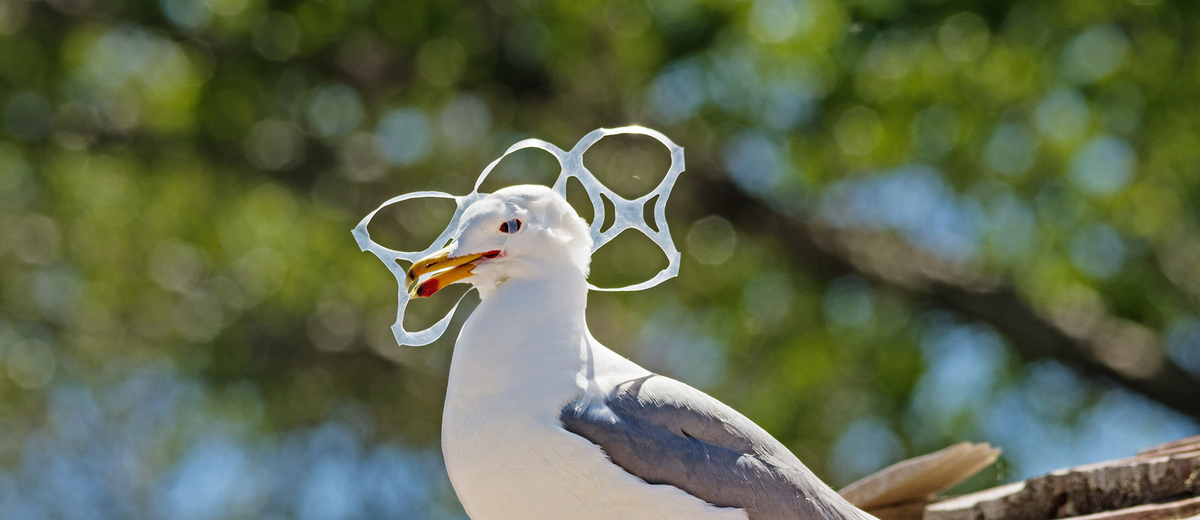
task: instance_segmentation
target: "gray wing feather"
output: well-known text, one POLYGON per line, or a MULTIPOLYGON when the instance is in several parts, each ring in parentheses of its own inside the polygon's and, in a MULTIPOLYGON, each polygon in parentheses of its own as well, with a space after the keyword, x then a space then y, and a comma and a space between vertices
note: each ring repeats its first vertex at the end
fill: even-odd
POLYGON ((618 385, 605 401, 618 419, 615 423, 593 419, 572 402, 562 410, 561 421, 566 429, 598 445, 614 463, 648 483, 672 485, 713 505, 745 509, 751 520, 864 520, 872 517, 851 505, 809 471, 790 451, 753 422, 703 392, 666 377, 651 375, 618 385))

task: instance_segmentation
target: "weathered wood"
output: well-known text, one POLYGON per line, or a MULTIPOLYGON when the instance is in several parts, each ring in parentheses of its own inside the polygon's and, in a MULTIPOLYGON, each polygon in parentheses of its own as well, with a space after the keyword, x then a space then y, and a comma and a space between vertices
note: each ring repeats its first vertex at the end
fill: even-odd
POLYGON ((1200 515, 1200 496, 1188 499, 1161 504, 1151 504, 1075 517, 1070 520, 1177 520, 1200 515))
POLYGON ((1170 455, 1182 454, 1195 451, 1200 451, 1200 444, 1186 444, 1172 447, 1168 447, 1152 452, 1143 452, 1136 456, 1135 459, 1140 460, 1148 459, 1170 455))
POLYGON ((1177 453, 1183 451, 1190 451, 1189 448, 1200 450, 1200 435, 1196 436, 1188 437, 1146 448, 1138 452, 1138 456, 1154 455, 1152 454, 1177 453))
POLYGON ((1133 507, 1167 499, 1200 495, 1200 449, 1157 456, 1149 455, 1061 470, 1025 481, 959 497, 931 505, 926 509, 925 520, 1041 520, 1063 518, 1133 507))

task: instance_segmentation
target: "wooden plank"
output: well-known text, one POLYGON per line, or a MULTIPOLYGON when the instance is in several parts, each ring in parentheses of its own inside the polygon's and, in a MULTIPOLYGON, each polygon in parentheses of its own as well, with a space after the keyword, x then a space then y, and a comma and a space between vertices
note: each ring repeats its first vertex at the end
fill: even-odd
POLYGON ((1169 455, 1182 454, 1190 452, 1200 452, 1200 444, 1186 444, 1173 447, 1163 448, 1157 451, 1140 453, 1134 460, 1154 458, 1169 455))
POLYGON ((1186 450, 1187 447, 1191 447, 1194 449, 1200 449, 1200 435, 1189 437, 1169 442, 1143 449, 1138 452, 1139 456, 1149 455, 1171 451, 1172 452, 1177 452, 1181 450, 1186 450))
POLYGON ((1166 503, 1145 505, 1075 517, 1070 520, 1176 520, 1200 515, 1200 497, 1195 497, 1188 499, 1166 503))
POLYGON ((930 505, 926 510, 925 520, 1041 520, 1070 517, 1132 507, 1181 496, 1194 496, 1200 494, 1200 450, 1160 456, 1145 456, 1060 470, 1025 481, 959 497, 930 505))

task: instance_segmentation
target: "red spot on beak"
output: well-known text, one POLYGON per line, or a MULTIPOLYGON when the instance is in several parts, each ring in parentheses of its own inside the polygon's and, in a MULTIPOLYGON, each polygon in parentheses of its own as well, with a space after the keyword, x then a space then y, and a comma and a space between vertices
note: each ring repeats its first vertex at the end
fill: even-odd
POLYGON ((501 252, 498 250, 494 250, 489 252, 482 255, 482 258, 491 259, 495 258, 500 255, 501 252))
POLYGON ((430 297, 440 289, 438 280, 430 280, 421 284, 418 288, 416 292, 419 297, 430 297))

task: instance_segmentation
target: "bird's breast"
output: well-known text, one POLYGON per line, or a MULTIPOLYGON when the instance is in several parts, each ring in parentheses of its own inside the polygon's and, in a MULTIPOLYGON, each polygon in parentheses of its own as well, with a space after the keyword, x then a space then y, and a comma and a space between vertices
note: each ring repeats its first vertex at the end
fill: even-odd
POLYGON ((533 416, 497 413, 504 405, 486 400, 474 402, 448 400, 443 425, 443 452, 448 473, 458 497, 472 520, 606 520, 618 518, 624 520, 747 520, 742 510, 718 509, 672 486, 648 484, 612 463, 599 447, 587 440, 564 429, 556 413, 537 414, 533 416))
POLYGON ((599 388, 595 378, 599 372, 608 372, 602 362, 615 363, 605 348, 591 344, 584 317, 586 288, 581 278, 572 282, 575 294, 549 282, 508 281, 483 300, 464 326, 453 354, 443 417, 442 446, 447 470, 456 493, 472 520, 595 520, 619 518, 625 520, 746 520, 741 510, 719 510, 671 486, 649 485, 612 463, 597 445, 564 429, 559 418, 563 406, 580 398, 587 388, 599 388))

